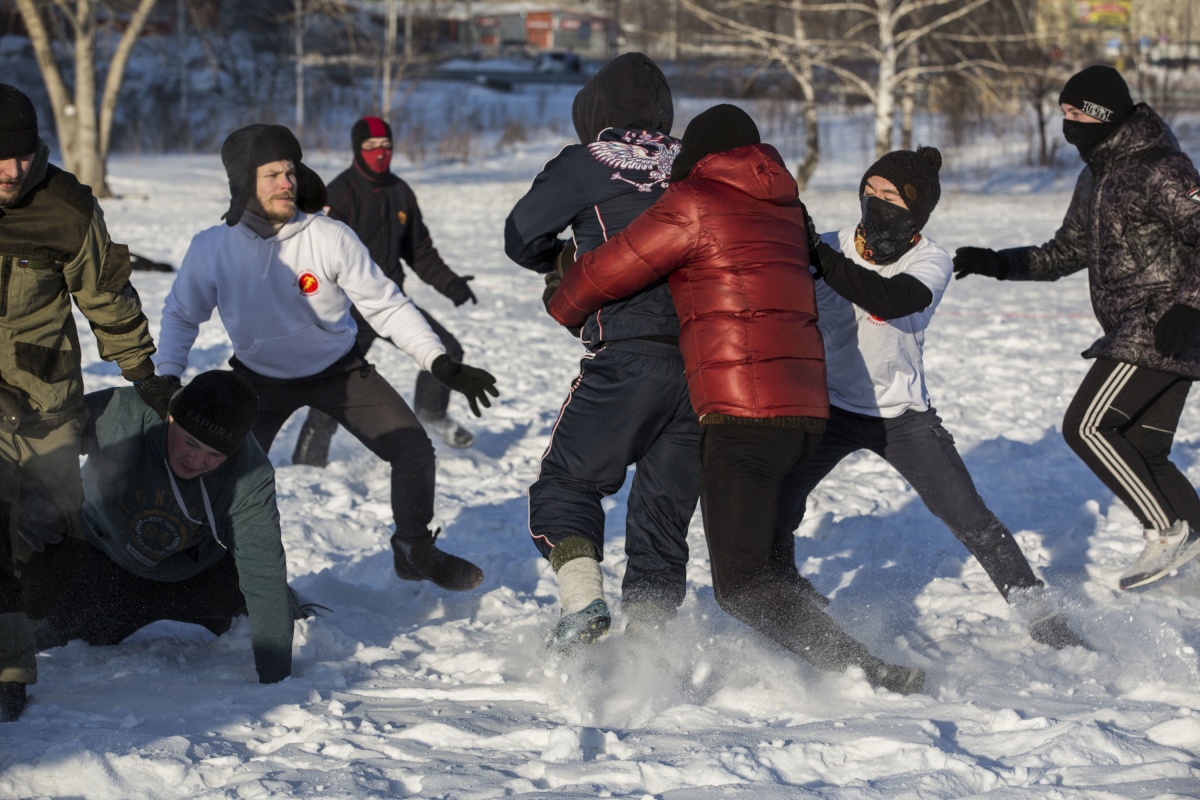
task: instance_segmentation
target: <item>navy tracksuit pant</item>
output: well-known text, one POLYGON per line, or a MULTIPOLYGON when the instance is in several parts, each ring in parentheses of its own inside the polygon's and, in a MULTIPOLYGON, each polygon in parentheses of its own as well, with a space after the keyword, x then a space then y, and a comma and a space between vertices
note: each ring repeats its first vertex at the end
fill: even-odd
POLYGON ((637 465, 627 503, 626 550, 628 560, 622 586, 623 602, 649 602, 672 607, 678 606, 685 596, 685 569, 688 558, 687 533, 700 493, 700 427, 689 398, 682 357, 677 345, 642 339, 616 340, 582 359, 581 369, 555 423, 537 481, 529 489, 530 531, 540 552, 548 558, 554 546, 566 537, 581 536, 591 541, 602 556, 604 537, 604 510, 600 501, 620 490, 630 464, 637 465))

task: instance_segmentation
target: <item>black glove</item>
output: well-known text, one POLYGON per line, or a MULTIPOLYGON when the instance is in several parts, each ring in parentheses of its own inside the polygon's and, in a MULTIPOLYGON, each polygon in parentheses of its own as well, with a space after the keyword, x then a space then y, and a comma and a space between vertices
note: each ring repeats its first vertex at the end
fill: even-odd
POLYGON ((953 259, 953 268, 955 279, 960 279, 972 274, 976 274, 1001 280, 1006 278, 1008 270, 1008 259, 997 251, 988 248, 972 247, 962 247, 957 249, 956 253, 953 259))
MULTIPOLYGON (((573 241, 568 241, 564 247, 556 256, 553 269, 544 275, 546 287, 543 292, 542 301, 548 313, 551 301, 561 282, 566 270, 573 265, 576 255, 576 247, 573 241)), ((565 326, 576 338, 581 335, 582 327, 565 326)))
POLYGON ((475 278, 471 275, 465 276, 458 276, 450 283, 445 292, 445 296, 453 302, 456 307, 462 305, 468 301, 477 304, 477 299, 467 283, 475 278))
POLYGON ((821 244, 821 237, 805 205, 801 203, 806 231, 809 264, 814 272, 814 277, 819 279, 823 277, 823 272, 817 247, 821 244))
POLYGON ((1194 342, 1197 332, 1200 328, 1200 310, 1184 304, 1175 304, 1166 311, 1154 327, 1155 347, 1163 355, 1174 358, 1178 358, 1186 354, 1194 342))
POLYGON ((490 407, 491 403, 487 395, 500 396, 495 386, 496 380, 492 375, 484 370, 454 361, 444 353, 437 357, 431 366, 430 371, 438 380, 451 389, 465 395, 472 411, 476 417, 482 416, 477 403, 481 403, 484 407, 490 407))
POLYGON ((136 382, 134 386, 143 402, 159 414, 162 419, 166 419, 171 398, 182 386, 180 379, 176 376, 170 375, 153 375, 136 382))

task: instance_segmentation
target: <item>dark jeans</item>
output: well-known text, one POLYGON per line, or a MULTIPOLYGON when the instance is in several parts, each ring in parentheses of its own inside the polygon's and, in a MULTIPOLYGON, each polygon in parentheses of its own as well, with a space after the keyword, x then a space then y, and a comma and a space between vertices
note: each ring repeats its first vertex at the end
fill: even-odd
POLYGON ((1041 586, 1011 533, 992 513, 978 493, 949 433, 934 410, 910 411, 894 418, 870 417, 831 407, 831 418, 814 457, 793 469, 783 482, 776 541, 776 558, 795 567, 794 532, 804 517, 807 498, 820 481, 845 457, 864 448, 876 454, 897 470, 914 489, 931 512, 941 520, 978 560, 1005 599, 1011 590, 1041 586))
POLYGON ((529 488, 530 530, 539 551, 548 558, 553 546, 570 535, 588 538, 602 556, 604 537, 604 513, 601 500, 621 490, 629 464, 637 464, 627 503, 626 548, 628 560, 622 585, 623 601, 679 606, 685 594, 685 569, 688 558, 687 531, 699 497, 700 427, 690 402, 682 357, 676 345, 644 340, 622 340, 584 357, 580 372, 554 426, 537 481, 529 488))
POLYGON ((1200 500, 1195 489, 1169 458, 1174 436, 1192 382, 1187 378, 1108 359, 1097 359, 1081 384, 1064 417, 1063 436, 1070 447, 1117 497, 1127 505, 1146 529, 1164 530, 1181 518, 1194 528, 1200 528, 1200 500))
POLYGON ((229 630, 233 617, 246 613, 245 600, 239 588, 239 577, 232 557, 227 555, 213 567, 189 579, 175 582, 152 581, 129 573, 98 550, 89 546, 86 566, 61 596, 37 631, 38 650, 62 645, 77 638, 94 645, 115 645, 146 625, 159 620, 172 620, 202 625, 217 636, 229 630))
POLYGON ((734 424, 703 425, 701 505, 712 570, 715 599, 726 612, 820 668, 840 671, 853 664, 868 669, 881 664, 863 645, 846 633, 799 586, 771 563, 780 488, 786 474, 814 452, 821 436, 796 429, 734 424))
POLYGON ((250 371, 234 359, 231 365, 253 384, 259 396, 260 411, 253 434, 266 453, 281 427, 297 409, 307 406, 318 409, 333 418, 371 451, 391 466, 391 500, 397 537, 408 542, 428 538, 434 507, 435 483, 435 455, 432 443, 407 403, 355 350, 321 373, 308 378, 286 379, 269 378, 250 371))

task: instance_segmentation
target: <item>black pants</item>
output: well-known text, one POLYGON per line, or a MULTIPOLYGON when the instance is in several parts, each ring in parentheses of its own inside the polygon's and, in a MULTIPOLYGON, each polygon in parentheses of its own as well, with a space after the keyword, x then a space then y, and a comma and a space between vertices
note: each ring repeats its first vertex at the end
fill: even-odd
POLYGON ((791 471, 782 484, 775 556, 794 568, 794 532, 804 517, 807 498, 820 481, 846 456, 866 448, 895 468, 914 489, 931 512, 942 520, 980 563, 1005 599, 1011 590, 1041 586, 1011 533, 986 505, 978 493, 948 431, 932 408, 924 412, 910 411, 894 418, 869 417, 833 407, 827 429, 813 457, 791 471))
POLYGON ((529 525, 536 546, 547 559, 554 545, 570 535, 588 538, 602 555, 606 514, 600 501, 620 490, 630 464, 637 464, 627 503, 626 528, 627 563, 622 586, 623 601, 678 606, 685 596, 685 569, 688 558, 687 533, 699 494, 700 427, 690 403, 682 357, 676 345, 644 340, 623 340, 588 354, 554 425, 551 440, 543 456, 538 480, 529 489, 529 525))
POLYGON ((434 510, 435 482, 435 455, 432 443, 407 403, 355 350, 318 375, 296 379, 273 379, 254 373, 235 359, 231 361, 233 368, 252 382, 259 396, 260 411, 253 434, 266 453, 281 427, 297 409, 307 406, 318 409, 334 419, 391 467, 391 501, 397 537, 410 542, 427 538, 434 510))
POLYGON ((786 474, 813 454, 821 436, 795 429, 731 424, 703 425, 701 505, 713 576, 714 596, 723 610, 820 668, 840 671, 853 664, 868 669, 881 663, 865 647, 842 630, 832 619, 771 563, 780 488, 786 474))
POLYGON ((191 578, 176 582, 153 581, 129 573, 98 550, 89 546, 86 565, 63 593, 37 631, 37 645, 39 650, 62 645, 73 639, 80 639, 94 645, 115 645, 144 626, 159 620, 173 620, 200 625, 220 636, 230 628, 233 617, 246 613, 246 604, 239 587, 239 576, 232 557, 227 555, 213 567, 191 578))
POLYGON ((1062 432, 1068 445, 1116 496, 1127 505, 1147 530, 1164 530, 1181 518, 1194 528, 1200 528, 1200 500, 1195 489, 1169 458, 1174 436, 1192 381, 1179 376, 1108 359, 1096 359, 1065 413, 1062 432))

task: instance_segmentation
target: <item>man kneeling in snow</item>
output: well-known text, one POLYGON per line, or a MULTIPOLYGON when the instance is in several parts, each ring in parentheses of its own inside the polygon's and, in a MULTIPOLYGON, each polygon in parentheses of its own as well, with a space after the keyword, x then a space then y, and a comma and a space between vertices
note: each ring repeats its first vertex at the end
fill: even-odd
POLYGON ((115 645, 148 623, 164 619, 200 624, 218 636, 230 628, 232 616, 248 613, 256 668, 261 683, 273 683, 290 676, 293 620, 276 497, 273 467, 250 433, 258 413, 258 398, 249 382, 232 372, 217 370, 201 373, 173 396, 165 422, 132 388, 108 389, 84 397, 90 417, 81 440, 88 458, 82 469, 84 496, 82 514, 89 551, 88 563, 36 631, 38 648, 43 650, 78 638, 95 645, 115 645))

